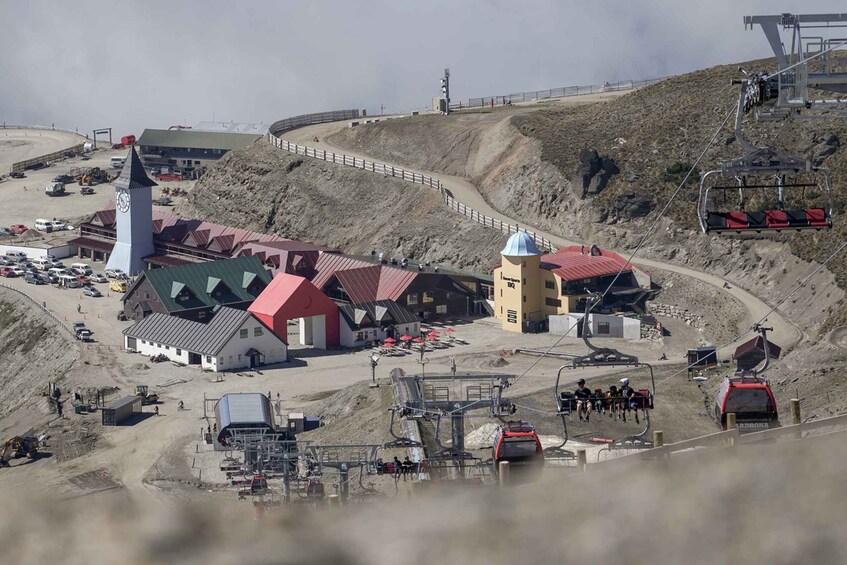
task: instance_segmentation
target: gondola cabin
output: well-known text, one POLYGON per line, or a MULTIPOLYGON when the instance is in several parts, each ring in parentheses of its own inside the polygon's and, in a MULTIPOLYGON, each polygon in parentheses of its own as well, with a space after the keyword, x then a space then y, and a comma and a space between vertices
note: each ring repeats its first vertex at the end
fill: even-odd
POLYGON ((724 378, 717 393, 715 405, 715 416, 719 421, 722 429, 726 430, 726 414, 735 412, 737 428, 741 431, 753 431, 773 428, 779 426, 777 405, 770 387, 766 379, 751 375, 737 375, 724 378))
POLYGON ((493 445, 493 457, 496 471, 499 467, 499 462, 508 461, 510 465, 510 473, 514 476, 520 475, 528 478, 540 472, 544 463, 544 455, 542 445, 538 436, 533 427, 525 422, 510 422, 505 426, 500 427, 495 435, 493 445))

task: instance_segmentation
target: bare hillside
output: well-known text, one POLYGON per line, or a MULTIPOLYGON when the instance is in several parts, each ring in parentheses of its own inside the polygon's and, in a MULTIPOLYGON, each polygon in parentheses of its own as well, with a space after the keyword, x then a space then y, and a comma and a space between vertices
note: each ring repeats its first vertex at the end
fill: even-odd
POLYGON ((347 253, 368 254, 373 250, 381 250, 395 256, 429 260, 462 268, 489 271, 497 262, 505 237, 496 231, 485 228, 450 211, 432 189, 313 159, 295 156, 274 148, 261 140, 248 149, 229 153, 197 183, 187 202, 180 207, 179 213, 221 223, 340 248, 347 253))
MULTIPOLYGON (((737 73, 737 65, 727 65, 680 76, 606 102, 578 105, 554 102, 518 108, 498 108, 459 113, 451 117, 430 115, 365 125, 335 133, 328 141, 336 146, 404 165, 464 177, 474 182, 489 203, 502 212, 566 237, 624 250, 631 249, 649 227, 679 181, 690 164, 695 161, 737 100, 737 89, 728 83, 737 73)), ((830 232, 807 232, 800 235, 766 235, 737 238, 701 235, 696 227, 697 181, 690 183, 677 198, 641 254, 696 268, 725 278, 775 304, 838 245, 847 233, 843 222, 830 232)), ((812 159, 818 156, 832 171, 838 213, 843 210, 845 197, 838 187, 847 175, 847 161, 840 139, 847 141, 847 120, 796 120, 779 123, 757 123, 748 117, 743 130, 751 143, 769 144, 812 159)), ((847 286, 847 254, 842 255, 814 279, 814 288, 807 288, 782 308, 813 335, 845 322, 844 290, 847 286)), ((721 160, 743 154, 727 124, 699 168, 705 170, 718 167, 721 160)), ((768 60, 744 64, 745 68, 757 70, 774 66, 768 60)))

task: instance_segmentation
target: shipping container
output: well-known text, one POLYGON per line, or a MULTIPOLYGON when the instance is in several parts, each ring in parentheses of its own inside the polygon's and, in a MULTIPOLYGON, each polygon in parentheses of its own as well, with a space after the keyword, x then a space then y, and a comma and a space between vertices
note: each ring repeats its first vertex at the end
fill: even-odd
POLYGON ((129 396, 116 400, 101 410, 102 416, 102 426, 116 426, 125 421, 141 413, 142 411, 142 397, 138 396, 129 396))

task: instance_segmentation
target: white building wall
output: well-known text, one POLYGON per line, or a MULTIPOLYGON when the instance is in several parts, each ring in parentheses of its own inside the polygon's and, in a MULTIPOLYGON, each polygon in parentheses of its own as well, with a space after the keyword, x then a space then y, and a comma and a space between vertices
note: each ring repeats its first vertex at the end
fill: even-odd
MULTIPOLYGON (((257 319, 251 316, 244 323, 235 333, 216 356, 201 355, 201 367, 215 372, 248 368, 250 361, 246 354, 249 349, 253 348, 264 354, 262 361, 266 365, 279 363, 287 361, 287 346, 267 328, 260 323, 257 319), (242 339, 241 334, 242 329, 247 329, 247 337, 242 339), (255 328, 261 328, 261 335, 255 336, 255 328)), ((146 356, 165 354, 170 360, 182 363, 187 365, 189 351, 178 349, 168 344, 158 343, 136 339, 136 346, 133 350, 128 347, 129 337, 125 336, 125 348, 130 351, 135 351, 146 356)))
MULTIPOLYGON (((640 340, 640 320, 626 317, 600 314, 589 314, 589 322, 592 337, 597 338, 609 337, 640 340), (609 323, 609 333, 600 333, 599 328, 601 323, 609 323)), ((578 337, 578 325, 582 324, 583 314, 567 314, 563 315, 549 315, 549 333, 556 335, 565 335, 569 337, 578 337)))
MULTIPOLYGON (((359 330, 351 328, 344 317, 339 312, 340 326, 340 342, 341 346, 351 348, 364 346, 367 342, 378 341, 382 341, 388 337, 387 333, 381 329, 372 327, 359 330), (362 334, 362 339, 357 339, 360 331, 362 334)), ((408 335, 416 337, 420 334, 420 322, 412 322, 414 323, 400 324, 395 326, 395 333, 397 337, 404 335, 408 335)))

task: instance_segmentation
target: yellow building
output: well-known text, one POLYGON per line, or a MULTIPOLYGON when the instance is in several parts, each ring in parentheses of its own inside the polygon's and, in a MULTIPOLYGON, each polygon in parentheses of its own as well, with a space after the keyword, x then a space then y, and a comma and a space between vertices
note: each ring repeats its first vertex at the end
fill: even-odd
POLYGON ((519 332, 545 331, 548 316, 584 311, 586 298, 590 292, 601 292, 610 289, 595 311, 606 312, 625 310, 639 311, 643 304, 653 293, 650 277, 629 263, 618 254, 600 249, 596 245, 567 247, 552 254, 542 255, 531 236, 520 231, 510 237, 501 253, 502 263, 494 271, 494 312, 505 330, 519 332))

